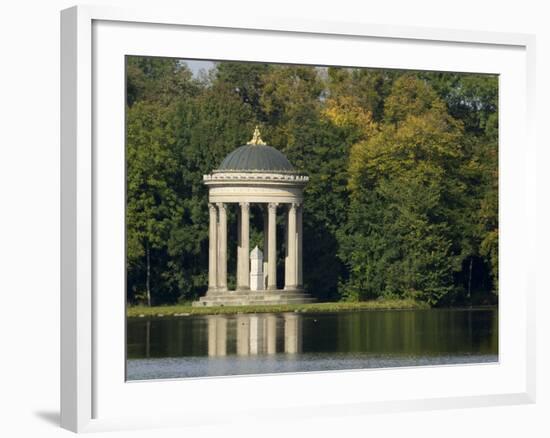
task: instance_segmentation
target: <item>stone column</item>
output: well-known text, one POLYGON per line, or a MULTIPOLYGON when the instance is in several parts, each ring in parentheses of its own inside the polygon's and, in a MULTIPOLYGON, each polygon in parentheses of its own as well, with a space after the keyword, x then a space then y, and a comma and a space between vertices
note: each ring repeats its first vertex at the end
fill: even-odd
POLYGON ((289 206, 288 213, 288 241, 287 239, 288 251, 287 266, 285 270, 287 273, 287 278, 285 278, 285 289, 296 289, 297 287, 296 275, 297 271, 297 263, 296 259, 297 251, 296 245, 297 241, 296 233, 297 229, 297 220, 296 215, 297 205, 293 203, 289 206))
POLYGON ((268 249, 269 245, 268 238, 268 208, 262 208, 263 216, 263 278, 262 289, 267 289, 268 265, 268 261, 269 253, 268 249))
POLYGON ((240 272, 240 267, 239 265, 241 261, 241 212, 240 208, 238 208, 236 217, 237 221, 237 241, 236 264, 236 288, 238 289, 239 282, 240 282, 239 278, 240 272))
POLYGON ((303 247, 303 205, 300 205, 297 210, 297 282, 298 288, 303 289, 303 257, 302 253, 303 247))
POLYGON ((218 249, 218 280, 217 285, 219 290, 227 291, 227 218, 226 205, 223 203, 218 203, 219 217, 219 233, 218 238, 219 242, 218 249))
POLYGON ((237 289, 250 289, 250 272, 249 268, 250 264, 249 259, 249 203, 245 202, 239 204, 240 206, 240 224, 239 241, 237 269, 237 289))
POLYGON ((217 210, 215 205, 209 203, 209 214, 210 218, 209 229, 209 266, 208 289, 210 291, 216 290, 217 286, 217 257, 218 259, 217 251, 218 247, 217 238, 217 210))
POLYGON ((273 290, 277 289, 276 270, 276 217, 277 203, 269 203, 268 208, 268 283, 268 289, 273 290))
POLYGON ((284 269, 285 289, 290 277, 289 271, 290 267, 289 260, 289 214, 287 209, 285 216, 285 228, 284 232, 285 250, 284 265, 284 269))

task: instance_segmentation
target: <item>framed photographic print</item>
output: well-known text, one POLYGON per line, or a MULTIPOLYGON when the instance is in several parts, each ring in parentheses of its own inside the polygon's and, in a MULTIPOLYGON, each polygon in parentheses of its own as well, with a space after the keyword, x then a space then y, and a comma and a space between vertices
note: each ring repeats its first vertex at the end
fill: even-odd
POLYGON ((287 414, 304 416, 533 402, 534 398, 534 318, 530 260, 534 238, 534 147, 531 129, 533 105, 533 40, 532 36, 353 24, 262 20, 231 22, 152 11, 141 12, 77 6, 62 12, 62 426, 75 431, 154 427, 230 421, 252 415, 266 419, 287 414))

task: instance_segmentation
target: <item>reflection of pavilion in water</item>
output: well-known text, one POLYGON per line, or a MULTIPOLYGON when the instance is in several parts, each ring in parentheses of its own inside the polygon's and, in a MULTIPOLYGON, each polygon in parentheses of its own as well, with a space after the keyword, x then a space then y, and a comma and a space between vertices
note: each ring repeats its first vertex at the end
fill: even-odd
POLYGON ((243 355, 274 354, 278 352, 293 353, 302 353, 302 320, 300 315, 287 313, 278 316, 270 314, 239 315, 235 317, 228 317, 224 315, 216 315, 208 316, 208 356, 224 356, 231 353, 234 347, 237 355, 243 355))

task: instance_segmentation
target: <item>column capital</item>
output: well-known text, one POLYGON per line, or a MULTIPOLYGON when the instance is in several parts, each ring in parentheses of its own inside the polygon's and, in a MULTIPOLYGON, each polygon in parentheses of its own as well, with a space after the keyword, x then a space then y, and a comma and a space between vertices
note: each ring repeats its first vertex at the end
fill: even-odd
POLYGON ((212 203, 209 203, 208 206, 209 210, 211 213, 216 212, 216 205, 212 203))
POLYGON ((222 202, 218 202, 217 204, 216 202, 216 206, 221 210, 221 209, 225 210, 226 208, 226 204, 222 202))
POLYGON ((250 203, 248 202, 239 202, 239 206, 244 209, 249 209, 250 205, 250 203))
POLYGON ((271 210, 275 210, 275 212, 279 204, 277 203, 272 202, 268 204, 268 209, 271 210))

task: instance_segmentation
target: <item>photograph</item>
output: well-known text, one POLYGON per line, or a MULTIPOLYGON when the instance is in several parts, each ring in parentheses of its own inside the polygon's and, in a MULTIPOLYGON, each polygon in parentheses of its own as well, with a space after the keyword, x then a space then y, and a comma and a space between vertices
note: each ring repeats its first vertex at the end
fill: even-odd
POLYGON ((499 75, 491 74, 342 66, 173 58, 125 55, 125 197, 126 303, 126 381, 170 379, 493 363, 499 362, 499 75))

